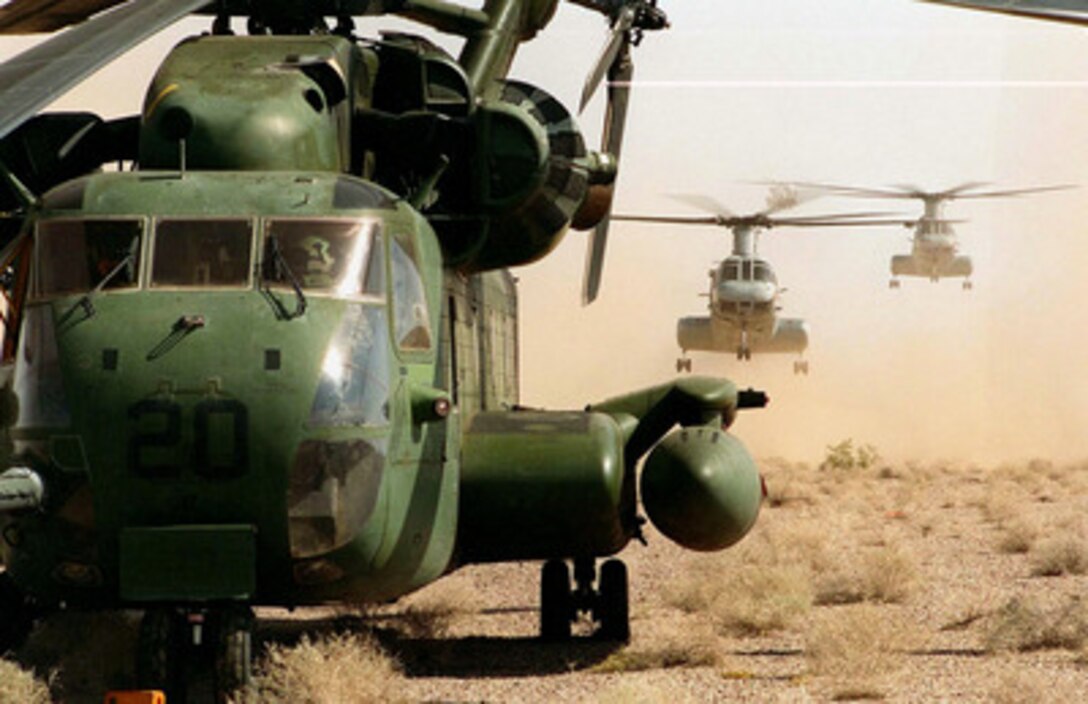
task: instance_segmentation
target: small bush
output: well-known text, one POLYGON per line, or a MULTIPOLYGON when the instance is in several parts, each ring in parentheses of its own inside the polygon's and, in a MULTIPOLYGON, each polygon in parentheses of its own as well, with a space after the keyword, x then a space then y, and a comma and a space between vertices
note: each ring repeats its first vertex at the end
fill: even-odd
POLYGON ((868 553, 861 559, 850 557, 820 574, 816 581, 814 601, 817 605, 850 604, 866 601, 884 603, 900 603, 906 600, 914 586, 916 575, 913 559, 901 550, 894 548, 887 548, 868 553))
POLYGON ((997 610, 988 620, 983 642, 990 651, 1031 651, 1047 649, 1057 649, 1080 650, 1088 641, 1088 610, 1078 599, 1072 599, 1065 604, 1048 611, 1038 607, 1029 600, 1014 598, 997 610))
POLYGON ((1038 534, 1038 529, 1034 522, 1021 517, 1012 520, 1003 526, 1003 530, 996 546, 1000 552, 1008 554, 1024 554, 1030 551, 1038 534))
POLYGON ((727 633, 743 635, 758 635, 786 628, 798 622, 810 610, 813 600, 811 581, 808 570, 800 565, 735 565, 728 569, 713 573, 703 572, 690 575, 688 579, 674 585, 666 595, 667 603, 689 613, 706 612, 719 629, 727 633))
POLYGON ((33 672, 23 669, 17 664, 5 659, 0 659, 0 702, 18 702, 22 704, 48 704, 52 701, 48 685, 35 677, 33 672))
POLYGON ((1055 537, 1039 543, 1031 553, 1032 571, 1032 576, 1059 576, 1067 574, 1080 575, 1088 572, 1088 545, 1079 534, 1074 534, 1055 537))
POLYGON ((879 459, 879 454, 873 445, 867 444, 855 447, 853 440, 849 438, 836 444, 827 446, 824 460, 820 464, 820 470, 847 471, 857 469, 867 469, 876 464, 879 459))
POLYGON ((274 645, 269 648, 251 686, 235 697, 238 704, 263 704, 267 702, 296 702, 314 704, 364 704, 405 701, 402 690, 402 678, 394 661, 370 638, 356 635, 335 635, 312 640, 305 636, 295 647, 274 645))
POLYGON ((890 677, 903 664, 897 654, 904 646, 905 632, 901 626, 875 606, 863 605, 829 612, 825 618, 814 623, 807 635, 805 653, 808 672, 814 676, 827 678, 831 684, 833 700, 882 699, 890 677))

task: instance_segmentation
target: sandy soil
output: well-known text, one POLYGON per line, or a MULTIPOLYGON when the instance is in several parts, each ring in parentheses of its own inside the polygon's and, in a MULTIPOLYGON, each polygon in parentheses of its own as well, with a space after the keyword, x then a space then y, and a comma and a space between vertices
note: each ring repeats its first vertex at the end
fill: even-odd
MULTIPOLYGON (((648 547, 633 543, 622 555, 631 572, 632 642, 622 647, 588 638, 590 623, 576 625, 582 636, 563 646, 536 641, 539 564, 512 564, 469 567, 396 604, 364 613, 261 611, 261 643, 291 644, 305 631, 313 635, 345 630, 372 633, 401 667, 396 693, 410 701, 446 702, 596 701, 600 702, 823 701, 870 698, 896 702, 1076 702, 1088 700, 1088 603, 1081 602, 1088 579, 1088 467, 1055 467, 1045 463, 989 469, 940 465, 826 469, 769 461, 763 464, 772 495, 751 535, 737 548, 715 554, 691 554, 650 530, 648 547)), ((101 683, 73 660, 39 631, 16 660, 43 673, 55 668, 54 690, 64 702, 101 701, 101 683)), ((310 694, 312 702, 363 701, 348 694, 310 694)), ((124 640, 114 623, 109 641, 124 640)))

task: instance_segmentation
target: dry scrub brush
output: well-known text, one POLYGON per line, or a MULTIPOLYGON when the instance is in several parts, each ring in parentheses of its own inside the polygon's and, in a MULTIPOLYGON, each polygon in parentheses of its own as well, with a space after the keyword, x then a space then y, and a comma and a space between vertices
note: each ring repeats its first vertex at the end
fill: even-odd
POLYGON ((309 639, 306 635, 296 646, 270 645, 251 686, 236 695, 235 704, 365 704, 403 701, 403 679, 394 660, 385 653, 373 639, 362 635, 340 634, 309 639))
POLYGON ((832 692, 832 699, 839 701, 846 700, 884 698, 890 679, 904 664, 905 651, 913 645, 914 633, 906 623, 888 614, 887 610, 866 604, 824 611, 811 625, 806 636, 805 655, 808 674, 827 680, 832 692))
POLYGON ((1032 576, 1043 576, 1080 575, 1088 572, 1088 545, 1082 535, 1068 534, 1053 537, 1039 542, 1030 553, 1032 576))
POLYGON ((591 669, 595 672, 604 673, 647 671, 681 667, 712 667, 722 664, 722 652, 718 640, 708 623, 680 623, 670 618, 661 625, 654 622, 646 621, 640 631, 638 640, 611 654, 603 661, 591 669))
POLYGON ((1088 607, 1078 599, 1069 599, 1066 603, 1050 609, 1044 609, 1028 599, 1013 598, 985 620, 984 644, 990 651, 1031 651, 1047 649, 1064 649, 1078 651, 1088 643, 1088 607))
POLYGON ((23 704, 48 704, 52 701, 48 685, 35 677, 33 672, 22 668, 17 664, 6 659, 0 659, 0 702, 7 702, 23 704))
POLYGON ((819 605, 848 604, 865 601, 883 603, 901 603, 907 600, 915 587, 917 570, 915 559, 903 547, 885 546, 877 549, 870 549, 861 554, 847 554, 817 576, 815 584, 815 603, 819 605))

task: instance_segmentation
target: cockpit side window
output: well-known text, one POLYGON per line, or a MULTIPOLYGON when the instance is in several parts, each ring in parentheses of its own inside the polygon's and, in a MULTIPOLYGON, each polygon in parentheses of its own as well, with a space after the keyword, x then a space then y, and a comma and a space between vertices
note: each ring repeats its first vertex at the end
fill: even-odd
POLYGON ((392 245, 391 255, 393 295, 394 331, 397 343, 400 348, 408 350, 423 350, 431 348, 432 340, 425 289, 417 263, 409 251, 394 238, 390 238, 392 245))
POLYGON ((293 277, 302 288, 346 297, 365 296, 381 296, 384 289, 384 269, 381 243, 377 223, 355 220, 331 220, 275 219, 268 222, 262 261, 262 278, 265 283, 276 286, 290 286, 293 277))
POLYGON ((43 297, 84 293, 97 288, 108 290, 133 288, 137 285, 139 277, 140 245, 143 231, 143 221, 135 219, 60 219, 41 221, 37 227, 37 241, 38 259, 36 295, 43 297))
POLYGON ((739 263, 735 261, 726 261, 721 266, 721 279, 728 281, 738 280, 740 276, 740 270, 739 263))
POLYGON ((152 287, 243 287, 249 282, 253 225, 249 219, 206 219, 163 219, 157 222, 152 267, 152 287))

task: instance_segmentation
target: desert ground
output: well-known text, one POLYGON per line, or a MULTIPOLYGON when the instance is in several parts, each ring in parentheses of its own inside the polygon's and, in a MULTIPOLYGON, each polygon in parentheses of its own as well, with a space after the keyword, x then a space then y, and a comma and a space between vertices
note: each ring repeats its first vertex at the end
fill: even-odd
MULTIPOLYGON (((943 463, 886 464, 868 447, 846 441, 832 447, 818 464, 762 460, 769 495, 755 529, 741 544, 720 553, 690 554, 649 529, 646 546, 634 543, 621 554, 631 573, 632 640, 624 646, 592 640, 588 623, 576 624, 576 641, 560 646, 536 641, 538 564, 487 565, 464 569, 395 604, 368 610, 261 611, 259 678, 253 690, 237 694, 238 702, 597 702, 816 701, 881 700, 889 702, 1078 702, 1088 700, 1088 601, 1083 599, 1088 577, 1088 465, 1056 465, 1045 461, 990 467, 943 463)), ((106 687, 131 684, 128 650, 134 637, 135 614, 82 615, 59 615, 37 628, 27 645, 2 663, 0 701, 99 702, 106 687)))

